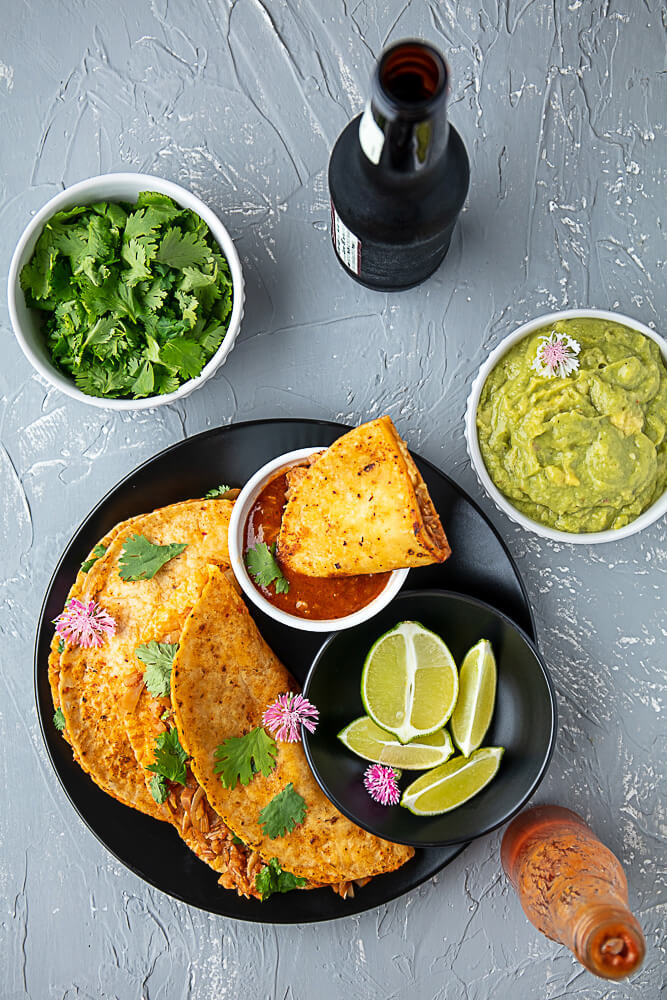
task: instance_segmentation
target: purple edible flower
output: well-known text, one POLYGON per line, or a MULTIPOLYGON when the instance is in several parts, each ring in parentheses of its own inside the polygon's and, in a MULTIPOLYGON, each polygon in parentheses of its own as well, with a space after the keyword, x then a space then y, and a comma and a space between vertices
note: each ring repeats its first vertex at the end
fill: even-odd
POLYGON ((301 724, 311 733, 315 731, 319 718, 318 709, 307 699, 300 694, 294 694, 290 692, 278 697, 265 711, 262 718, 263 725, 274 735, 278 741, 289 742, 298 742, 301 738, 301 724))
POLYGON ((116 624, 113 618, 93 600, 85 603, 73 597, 67 603, 64 610, 54 621, 58 635, 73 645, 77 645, 86 648, 99 648, 106 638, 114 635, 116 628, 116 624))
POLYGON ((370 796, 377 802, 385 806, 398 804, 400 797, 400 792, 397 781, 397 773, 392 767, 376 764, 371 764, 364 773, 364 785, 370 796))

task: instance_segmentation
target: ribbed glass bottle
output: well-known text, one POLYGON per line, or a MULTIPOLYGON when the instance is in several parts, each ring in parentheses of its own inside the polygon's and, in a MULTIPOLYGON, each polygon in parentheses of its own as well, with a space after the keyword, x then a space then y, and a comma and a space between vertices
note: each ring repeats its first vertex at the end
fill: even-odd
POLYGON ((537 806, 522 813, 510 824, 503 838, 501 852, 503 867, 518 895, 526 916, 545 935, 571 949, 580 963, 596 975, 608 979, 621 979, 636 971, 643 961, 645 950, 644 938, 639 923, 628 907, 628 890, 626 876, 618 859, 595 835, 588 825, 574 812, 560 806, 537 806))

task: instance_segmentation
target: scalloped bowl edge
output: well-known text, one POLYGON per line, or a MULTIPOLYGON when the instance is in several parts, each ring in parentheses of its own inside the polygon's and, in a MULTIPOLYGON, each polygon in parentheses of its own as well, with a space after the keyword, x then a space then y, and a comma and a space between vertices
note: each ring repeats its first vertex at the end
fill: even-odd
POLYGON ((242 266, 232 238, 216 214, 196 195, 174 182, 152 175, 133 172, 120 172, 94 176, 73 184, 50 199, 33 217, 24 230, 13 253, 8 276, 8 307, 14 333, 23 353, 40 376, 69 397, 95 407, 111 410, 141 410, 169 404, 186 397, 206 382, 219 368, 232 350, 243 319, 245 296, 242 266), (26 305, 19 278, 22 267, 30 258, 45 222, 57 212, 80 202, 88 204, 98 201, 135 200, 139 192, 153 190, 168 196, 185 208, 192 210, 205 221, 229 264, 233 288, 232 311, 228 328, 221 345, 197 376, 185 382, 172 393, 135 400, 96 397, 85 394, 68 378, 53 365, 39 328, 39 320, 26 305))
POLYGON ((617 312, 594 309, 571 309, 544 314, 524 323, 501 341, 480 367, 473 381, 467 400, 464 429, 467 448, 472 467, 480 485, 501 512, 525 529, 550 540, 572 544, 596 544, 617 541, 637 533, 660 519, 667 511, 667 491, 646 510, 630 523, 620 528, 588 533, 572 533, 553 529, 521 513, 493 483, 483 460, 477 434, 476 415, 482 389, 491 371, 514 344, 541 327, 564 319, 586 317, 607 320, 621 324, 643 334, 658 344, 664 361, 667 366, 667 343, 663 337, 640 322, 617 312))

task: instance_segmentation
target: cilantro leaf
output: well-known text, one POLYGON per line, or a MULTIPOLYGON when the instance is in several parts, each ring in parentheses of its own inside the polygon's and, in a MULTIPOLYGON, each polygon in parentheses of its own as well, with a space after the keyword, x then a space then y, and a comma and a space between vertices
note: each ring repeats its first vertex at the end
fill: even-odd
POLYGON ((107 343, 113 338, 119 325, 117 320, 112 317, 100 317, 91 325, 85 339, 81 345, 81 352, 87 347, 93 347, 107 343))
POLYGON ((215 322, 205 329, 198 337, 198 341, 205 353, 214 353, 219 347, 226 333, 226 327, 215 322))
POLYGON ((80 568, 82 572, 87 573, 98 559, 102 557, 106 552, 106 547, 100 543, 94 547, 89 558, 82 563, 80 568))
POLYGON ((49 239, 45 229, 37 244, 31 260, 23 268, 20 275, 21 288, 26 292, 30 292, 35 299, 40 300, 47 299, 52 288, 53 272, 58 254, 58 250, 49 239))
POLYGON ((155 802, 159 805, 163 804, 166 800, 168 796, 168 789, 165 778, 162 775, 154 774, 149 781, 149 788, 155 802))
POLYGON ((260 542, 248 549, 245 555, 246 566, 258 585, 266 588, 275 581, 275 587, 276 593, 289 593, 289 582, 284 576, 275 557, 276 546, 275 542, 270 548, 265 542, 260 542))
POLYGON ((275 767, 278 748, 274 741, 260 725, 242 737, 232 737, 225 740, 215 749, 216 762, 214 766, 215 773, 219 774, 224 787, 232 789, 236 787, 238 781, 247 786, 257 771, 267 777, 275 767))
POLYGON ((189 210, 183 209, 179 206, 169 197, 163 194, 156 192, 145 191, 140 193, 137 198, 137 208, 146 207, 150 207, 153 212, 160 217, 162 223, 169 222, 178 217, 183 216, 187 217, 192 214, 189 210))
POLYGON ((159 374, 156 370, 155 388, 156 394, 165 394, 170 393, 176 390, 180 384, 180 382, 177 376, 166 372, 159 374))
POLYGON ((135 654, 140 661, 145 664, 147 668, 143 675, 144 683, 150 694, 156 697, 163 697, 169 695, 171 674, 174 657, 179 647, 179 643, 160 643, 152 640, 135 648, 135 654))
POLYGON ((291 782, 260 811, 259 822, 263 833, 271 839, 275 839, 293 831, 295 825, 300 824, 304 821, 307 810, 305 801, 301 795, 295 791, 291 782))
POLYGON ((276 893, 285 893, 299 887, 305 886, 307 882, 306 878, 299 877, 282 870, 278 861, 275 857, 257 873, 255 884, 263 902, 276 893))
POLYGON ((167 780, 185 785, 187 775, 185 766, 188 756, 180 745, 177 729, 175 727, 167 732, 162 733, 155 738, 155 759, 153 764, 146 767, 146 769, 167 780))
MULTIPOLYGON (((122 206, 116 203, 100 202, 90 206, 91 210, 102 216, 106 216, 109 220, 112 226, 119 230, 124 226, 129 215, 122 206)), ((79 209, 78 212, 84 212, 86 209, 79 209)))
POLYGON ((163 304, 168 293, 168 288, 163 279, 157 278, 151 285, 145 293, 143 299, 145 308, 150 311, 157 312, 163 304))
POLYGON ((136 534, 130 536, 125 540, 118 564, 120 578, 127 581, 135 581, 152 579, 161 568, 169 561, 183 552, 187 547, 187 543, 175 543, 163 545, 153 544, 143 535, 136 534))
POLYGON ((205 494, 204 499, 210 499, 219 498, 223 497, 230 491, 231 487, 223 484, 211 489, 205 494))
POLYGON ((183 279, 180 286, 182 291, 196 291, 202 289, 216 289, 217 295, 216 276, 215 272, 209 273, 195 267, 187 266, 183 268, 183 279))
POLYGON ((167 230, 160 244, 157 255, 158 261, 171 267, 181 269, 194 265, 201 265, 211 259, 211 249, 196 233, 190 232, 183 233, 177 226, 167 230))
POLYGON ((151 278, 151 272, 147 265, 147 255, 145 247, 136 239, 131 239, 128 243, 124 244, 121 252, 121 256, 128 265, 128 269, 123 272, 123 280, 129 285, 134 285, 141 281, 146 280, 151 278))
POLYGON ((61 638, 58 642, 58 646, 57 648, 60 655, 65 652, 65 643, 63 639, 61 638))
POLYGON ((131 387, 131 380, 125 378, 122 372, 112 368, 106 368, 99 362, 90 365, 86 371, 78 371, 75 376, 75 384, 88 394, 98 396, 117 396, 131 387))
POLYGON ((134 395, 138 398, 149 396, 153 393, 155 384, 154 371, 153 366, 149 360, 145 360, 139 371, 137 376, 132 385, 134 395))
POLYGON ((232 843, 236 845, 236 846, 245 847, 244 843, 237 835, 233 834, 232 837, 232 843))
POLYGON ((204 365, 205 355, 199 344, 184 337, 178 337, 170 340, 160 349, 160 362, 170 368, 183 372, 189 379, 199 375, 204 365))
POLYGON ((123 235, 125 240, 129 242, 139 237, 153 236, 156 229, 160 227, 165 220, 162 212, 154 207, 149 206, 145 208, 139 208, 128 215, 126 221, 123 235))
POLYGON ((113 308, 123 316, 127 316, 133 323, 138 323, 141 318, 142 310, 141 303, 134 288, 126 282, 120 282, 111 297, 111 303, 113 308))
POLYGON ((64 732, 66 724, 64 714, 60 706, 55 712, 53 718, 53 722, 56 728, 60 733, 64 732))

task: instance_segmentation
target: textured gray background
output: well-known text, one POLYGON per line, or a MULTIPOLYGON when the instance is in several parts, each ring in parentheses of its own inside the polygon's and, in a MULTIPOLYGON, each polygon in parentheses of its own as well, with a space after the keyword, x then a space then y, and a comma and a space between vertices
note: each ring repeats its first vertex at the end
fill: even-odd
POLYGON ((0 693, 0 994, 8 998, 170 998, 446 998, 450 1000, 658 998, 662 986, 665 826, 659 800, 663 747, 665 522, 632 539, 593 549, 547 544, 511 525, 481 495, 466 457, 461 425, 469 380, 490 348, 519 322, 558 306, 614 307, 657 326, 665 305, 659 169, 665 163, 664 8, 658 0, 431 0, 239 0, 232 4, 203 0, 0 0, 1 273, 29 216, 62 187, 91 174, 117 169, 151 171, 189 186, 217 210, 237 241, 247 277, 247 312, 240 340, 218 376, 178 406, 116 416, 74 403, 36 378, 11 335, 4 296, 0 308, 2 625, 0 693), (358 421, 389 412, 410 445, 450 473, 480 501, 505 536, 523 572, 537 615, 540 643, 554 675, 561 717, 557 750, 537 800, 565 803, 580 811, 623 860, 648 943, 646 967, 631 982, 613 987, 596 980, 528 924, 499 870, 497 833, 476 843, 434 881, 381 909, 335 923, 297 928, 244 925, 198 912, 155 892, 112 860, 78 819, 55 781, 42 746, 32 698, 32 642, 40 601, 59 552, 90 507, 125 473, 160 449, 207 427, 248 418, 293 415, 358 421), (388 40, 422 34, 446 51, 452 68, 451 117, 467 143, 473 170, 469 202, 444 267, 418 290, 388 297, 359 288, 335 264, 327 235, 326 164, 335 136, 362 104, 374 59, 388 40))

